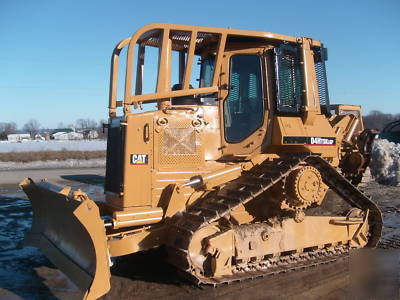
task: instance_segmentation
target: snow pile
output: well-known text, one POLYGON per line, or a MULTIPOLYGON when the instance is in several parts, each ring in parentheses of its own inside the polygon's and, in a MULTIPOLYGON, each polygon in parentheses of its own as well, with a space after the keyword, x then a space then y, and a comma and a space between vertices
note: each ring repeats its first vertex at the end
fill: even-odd
POLYGON ((372 156, 370 165, 371 173, 377 182, 381 184, 391 185, 395 185, 400 186, 400 144, 393 143, 385 139, 375 139, 372 149, 372 156))
POLYGON ((62 169, 63 168, 82 168, 101 167, 105 167, 106 162, 105 159, 92 159, 88 160, 72 159, 66 159, 68 160, 57 161, 59 160, 49 161, 36 161, 24 163, 20 162, 0 162, 0 171, 22 169, 39 169, 58 168, 62 169))
POLYGON ((49 150, 59 151, 62 150, 77 150, 84 151, 105 150, 107 143, 105 140, 98 140, 76 141, 70 140, 66 141, 60 140, 52 140, 48 141, 26 141, 19 143, 4 141, 0 142, 0 152, 33 152, 49 150))

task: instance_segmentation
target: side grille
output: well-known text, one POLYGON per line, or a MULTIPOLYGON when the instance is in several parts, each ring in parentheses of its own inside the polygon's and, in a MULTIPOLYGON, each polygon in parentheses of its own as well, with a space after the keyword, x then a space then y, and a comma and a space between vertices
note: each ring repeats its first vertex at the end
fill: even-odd
POLYGON ((163 153, 170 155, 193 154, 195 154, 196 150, 196 138, 195 131, 190 128, 165 128, 163 136, 163 153))
POLYGON ((290 45, 284 44, 275 49, 276 82, 277 94, 277 109, 281 112, 298 112, 302 103, 303 77, 301 71, 300 59, 298 53, 298 48, 290 45))
POLYGON ((202 157, 202 148, 199 135, 191 125, 191 120, 170 123, 168 127, 164 128, 160 134, 159 146, 161 150, 159 154, 159 161, 161 165, 175 165, 179 164, 190 165, 196 165, 204 161, 202 157))

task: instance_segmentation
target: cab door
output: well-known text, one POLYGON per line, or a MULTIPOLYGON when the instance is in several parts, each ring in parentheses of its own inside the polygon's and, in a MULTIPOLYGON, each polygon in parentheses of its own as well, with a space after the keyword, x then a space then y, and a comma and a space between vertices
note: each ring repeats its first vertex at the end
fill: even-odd
POLYGON ((225 60, 222 65, 221 82, 223 88, 220 95, 220 114, 222 138, 222 151, 224 156, 247 156, 252 154, 261 152, 261 146, 266 138, 268 113, 266 97, 267 93, 265 70, 265 58, 262 49, 252 49, 253 52, 245 51, 240 51, 228 52, 225 56, 225 60))

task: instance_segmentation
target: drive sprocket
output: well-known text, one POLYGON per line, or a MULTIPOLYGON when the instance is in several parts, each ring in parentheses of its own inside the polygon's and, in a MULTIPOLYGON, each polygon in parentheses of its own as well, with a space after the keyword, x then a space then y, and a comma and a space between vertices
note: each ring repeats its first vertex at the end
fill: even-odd
POLYGON ((311 166, 302 166, 292 171, 287 177, 284 184, 285 193, 286 197, 285 201, 287 205, 291 208, 296 210, 300 209, 304 209, 313 204, 319 205, 323 200, 328 189, 328 186, 324 184, 320 172, 315 168, 311 166))

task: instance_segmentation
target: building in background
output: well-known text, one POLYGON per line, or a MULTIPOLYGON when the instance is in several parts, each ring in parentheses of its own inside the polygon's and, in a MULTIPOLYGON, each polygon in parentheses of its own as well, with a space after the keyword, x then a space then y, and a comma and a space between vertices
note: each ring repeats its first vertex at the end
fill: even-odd
POLYGON ((52 135, 52 136, 54 140, 81 140, 83 139, 83 135, 82 133, 72 132, 58 132, 52 135))
POLYGON ((45 136, 44 136, 41 134, 36 134, 34 138, 34 140, 39 141, 44 141, 45 140, 45 136))
POLYGON ((64 128, 62 129, 56 129, 51 133, 50 138, 56 140, 82 140, 84 137, 83 133, 75 132, 75 130, 71 128, 64 128))
POLYGON ((97 131, 93 129, 87 129, 89 130, 84 130, 83 133, 85 139, 90 139, 88 140, 97 139, 99 138, 99 135, 97 131))
POLYGON ((11 134, 7 135, 7 140, 11 142, 21 142, 31 140, 31 137, 29 133, 21 133, 19 134, 11 134))

